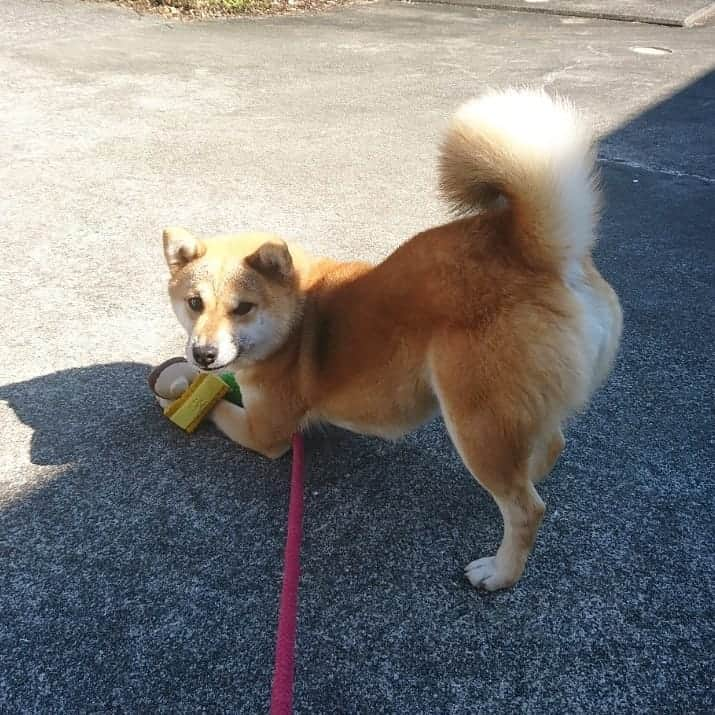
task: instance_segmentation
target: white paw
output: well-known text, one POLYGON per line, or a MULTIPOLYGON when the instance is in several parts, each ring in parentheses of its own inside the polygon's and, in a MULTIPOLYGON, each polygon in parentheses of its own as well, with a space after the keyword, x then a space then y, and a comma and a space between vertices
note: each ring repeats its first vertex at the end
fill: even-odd
POLYGON ((503 588, 509 587, 518 580, 519 574, 514 575, 512 570, 503 568, 499 563, 496 556, 481 558, 471 562, 465 567, 465 574, 472 586, 490 591, 494 591, 503 588))

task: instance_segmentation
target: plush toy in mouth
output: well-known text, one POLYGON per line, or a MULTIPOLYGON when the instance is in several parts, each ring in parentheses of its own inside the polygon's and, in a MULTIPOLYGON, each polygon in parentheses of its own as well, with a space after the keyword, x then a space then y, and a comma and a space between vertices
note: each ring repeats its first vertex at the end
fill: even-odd
POLYGON ((218 375, 211 373, 201 373, 183 358, 177 357, 166 361, 154 369, 150 374, 148 380, 150 388, 164 405, 164 414, 175 424, 189 433, 193 432, 205 417, 221 399, 225 398, 238 405, 242 405, 240 389, 233 373, 227 372, 218 375))

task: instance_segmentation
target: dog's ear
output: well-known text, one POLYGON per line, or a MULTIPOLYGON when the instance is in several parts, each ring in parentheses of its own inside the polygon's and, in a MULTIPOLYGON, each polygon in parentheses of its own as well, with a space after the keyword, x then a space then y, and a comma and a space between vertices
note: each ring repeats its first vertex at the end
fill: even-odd
POLYGON ((293 263, 292 258, 286 243, 279 239, 275 239, 264 243, 252 254, 245 258, 245 263, 252 268, 267 278, 283 282, 289 279, 293 272, 293 263))
POLYGON ((179 227, 170 227, 163 230, 163 243, 165 259, 172 275, 190 262, 202 256, 205 252, 205 247, 203 243, 184 229, 179 227))

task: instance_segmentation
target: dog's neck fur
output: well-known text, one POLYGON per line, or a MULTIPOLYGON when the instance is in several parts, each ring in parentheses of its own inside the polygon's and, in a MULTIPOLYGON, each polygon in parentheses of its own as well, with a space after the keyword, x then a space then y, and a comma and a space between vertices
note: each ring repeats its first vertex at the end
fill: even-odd
POLYGON ((253 385, 259 388, 269 384, 292 396, 295 411, 306 414, 313 408, 316 389, 321 380, 322 369, 332 352, 333 334, 331 329, 338 317, 332 307, 332 298, 350 283, 368 273, 374 267, 367 263, 341 262, 324 258, 316 259, 299 249, 291 247, 296 273, 298 296, 293 324, 288 336, 278 349, 264 359, 237 368, 237 378, 241 385, 253 385))

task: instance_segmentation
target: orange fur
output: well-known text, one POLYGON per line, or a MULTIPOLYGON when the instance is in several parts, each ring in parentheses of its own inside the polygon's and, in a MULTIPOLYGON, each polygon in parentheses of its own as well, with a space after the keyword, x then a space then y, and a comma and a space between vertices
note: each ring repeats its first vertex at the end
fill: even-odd
POLYGON ((441 184, 447 196, 470 215, 414 236, 377 266, 315 258, 277 239, 257 234, 199 240, 178 229, 165 232, 165 250, 172 273, 170 292, 177 314, 189 333, 189 345, 221 342, 243 389, 245 408, 222 402, 211 415, 219 428, 238 443, 274 458, 287 450, 292 432, 313 422, 329 422, 360 432, 396 439, 441 411, 453 442, 470 471, 494 497, 504 517, 504 538, 496 555, 470 563, 466 573, 471 583, 491 590, 510 585, 520 577, 545 508, 532 485, 550 470, 564 446, 561 424, 573 411, 582 408, 610 368, 620 335, 620 309, 614 292, 598 273, 590 257, 596 203, 591 154, 572 109, 537 92, 488 96, 458 115, 443 146, 441 184), (529 102, 545 127, 554 116, 572 136, 521 141, 521 124, 512 128, 492 115, 529 102), (204 312, 192 316, 185 307, 186 297, 200 290, 204 312), (256 305, 248 316, 238 317, 231 312, 241 300, 256 305), (256 347, 264 326, 270 350, 256 347))

